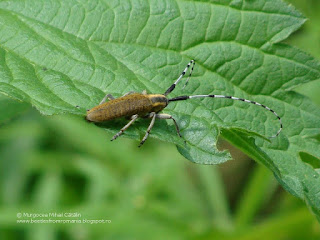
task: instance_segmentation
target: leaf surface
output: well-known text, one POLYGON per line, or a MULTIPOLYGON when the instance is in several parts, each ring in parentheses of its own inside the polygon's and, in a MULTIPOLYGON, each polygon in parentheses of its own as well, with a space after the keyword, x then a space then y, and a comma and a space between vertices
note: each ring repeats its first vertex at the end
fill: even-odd
MULTIPOLYGON (((319 140, 315 137, 320 134, 320 109, 304 96, 294 92, 294 87, 320 78, 320 63, 307 54, 290 46, 280 43, 305 22, 305 18, 291 6, 279 0, 262 0, 250 1, 230 0, 184 1, 179 0, 123 1, 82 0, 74 1, 31 1, 6 0, 0 2, 0 91, 17 99, 30 103, 45 115, 69 113, 84 115, 85 110, 97 105, 107 92, 118 97, 129 91, 140 92, 145 89, 150 93, 163 93, 174 82, 191 59, 195 59, 197 63, 193 76, 188 86, 182 91, 182 83, 170 96, 201 94, 217 94, 230 95, 259 102, 275 110, 283 118, 284 129, 279 137, 269 142, 256 135, 273 136, 280 126, 271 113, 255 105, 223 99, 200 99, 171 103, 164 111, 177 119, 187 146, 177 137, 172 122, 158 121, 152 132, 152 137, 177 144, 179 151, 191 161, 204 164, 218 164, 230 159, 229 153, 217 149, 216 142, 219 134, 253 158, 270 168, 285 189, 306 201, 319 219, 320 213, 320 175, 314 168, 299 157, 300 151, 320 159, 319 140)), ((138 139, 144 134, 148 121, 142 120, 126 131, 127 136, 138 139)), ((106 129, 114 133, 119 130, 120 123, 107 123, 106 129)))

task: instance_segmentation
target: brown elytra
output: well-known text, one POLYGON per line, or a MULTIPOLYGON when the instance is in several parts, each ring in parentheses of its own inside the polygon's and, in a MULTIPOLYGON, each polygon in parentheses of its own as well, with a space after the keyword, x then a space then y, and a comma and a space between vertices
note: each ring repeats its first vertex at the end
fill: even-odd
POLYGON ((138 114, 141 118, 151 112, 158 112, 165 108, 168 104, 168 99, 164 95, 158 94, 149 94, 133 93, 116 99, 114 99, 109 101, 101 104, 89 110, 86 117, 87 120, 93 122, 102 122, 119 118, 124 117, 130 117, 136 114, 138 114))

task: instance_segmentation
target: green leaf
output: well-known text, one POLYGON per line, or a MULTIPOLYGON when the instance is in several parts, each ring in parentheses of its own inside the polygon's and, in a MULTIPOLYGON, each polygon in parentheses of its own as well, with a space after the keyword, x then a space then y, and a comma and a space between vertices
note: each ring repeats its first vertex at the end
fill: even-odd
MULTIPOLYGON (((66 113, 85 114, 85 110, 97 105, 107 92, 117 97, 129 91, 140 92, 145 89, 150 93, 162 93, 173 83, 190 60, 195 59, 197 63, 193 76, 187 88, 183 90, 178 86, 171 96, 198 94, 216 94, 231 95, 259 102, 275 110, 283 118, 284 129, 280 136, 270 142, 254 136, 263 135, 267 137, 275 134, 279 127, 277 120, 271 113, 262 108, 250 104, 223 99, 198 99, 170 104, 164 111, 176 117, 187 145, 177 138, 172 122, 158 121, 152 132, 152 137, 177 144, 180 152, 191 161, 206 164, 221 163, 230 159, 229 153, 219 151, 215 145, 219 134, 256 160, 270 168, 284 188, 293 194, 305 200, 320 219, 320 174, 298 157, 301 152, 320 158, 319 141, 314 137, 320 133, 320 109, 305 97, 292 90, 300 85, 320 78, 320 64, 312 57, 297 49, 280 43, 305 22, 305 18, 291 6, 279 0, 264 0, 248 1, 232 0, 190 1, 175 0, 161 1, 117 1, 82 0, 74 1, 21 1, 9 0, 0 2, 0 91, 20 100, 30 103, 45 115, 66 113)), ((127 131, 125 135, 139 140, 144 133, 149 122, 142 120, 127 131)), ((107 124, 106 130, 116 133, 124 122, 107 124)))

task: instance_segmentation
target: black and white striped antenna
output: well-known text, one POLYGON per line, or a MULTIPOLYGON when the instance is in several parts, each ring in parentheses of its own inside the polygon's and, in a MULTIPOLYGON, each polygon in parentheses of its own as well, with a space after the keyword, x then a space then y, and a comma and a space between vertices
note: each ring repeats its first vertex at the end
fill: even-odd
MULTIPOLYGON (((276 134, 268 138, 274 138, 278 136, 282 130, 283 129, 283 125, 280 117, 275 111, 270 108, 269 107, 257 102, 241 98, 231 96, 219 95, 193 95, 189 96, 185 95, 186 96, 180 96, 168 99, 169 103, 175 101, 180 101, 195 98, 204 98, 208 97, 213 98, 222 98, 236 100, 241 101, 259 106, 271 112, 276 116, 279 121, 280 125, 280 127, 276 134)), ((195 64, 195 60, 191 60, 186 67, 179 77, 167 90, 164 94, 166 96, 172 92, 175 88, 175 87, 185 74, 192 64, 192 67, 190 73, 186 82, 183 88, 186 86, 192 74, 195 64)))

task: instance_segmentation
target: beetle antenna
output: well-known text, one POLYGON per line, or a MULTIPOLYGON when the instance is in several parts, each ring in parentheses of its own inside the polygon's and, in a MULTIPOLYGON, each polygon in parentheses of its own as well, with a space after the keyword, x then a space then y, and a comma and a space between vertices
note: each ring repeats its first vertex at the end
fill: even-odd
POLYGON ((270 138, 274 138, 278 136, 282 130, 283 129, 283 125, 280 117, 275 111, 264 105, 257 102, 241 98, 239 98, 231 96, 217 95, 193 95, 191 96, 180 96, 169 99, 168 100, 169 102, 185 100, 193 98, 203 98, 207 97, 216 98, 224 98, 241 101, 257 105, 262 107, 267 110, 271 112, 276 116, 279 121, 280 125, 280 127, 277 133, 273 136, 269 137, 270 138))
POLYGON ((164 94, 166 96, 172 92, 175 88, 175 87, 182 78, 186 73, 190 66, 192 65, 192 67, 189 75, 183 88, 184 89, 186 85, 187 85, 190 78, 192 74, 195 64, 195 60, 191 60, 186 67, 182 72, 178 79, 168 88, 164 94))

